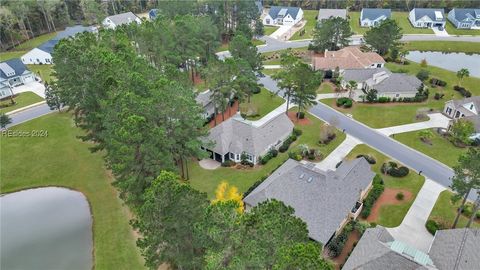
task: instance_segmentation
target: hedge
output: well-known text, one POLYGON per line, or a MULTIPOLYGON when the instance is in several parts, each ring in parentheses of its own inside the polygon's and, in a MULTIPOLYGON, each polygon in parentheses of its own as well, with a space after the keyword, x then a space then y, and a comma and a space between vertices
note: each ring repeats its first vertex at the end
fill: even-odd
POLYGON ((403 166, 398 167, 397 163, 390 161, 388 171, 387 168, 387 163, 383 163, 381 167, 381 172, 384 173, 385 173, 393 177, 403 177, 408 175, 409 174, 409 170, 407 167, 403 166))
POLYGON ((378 175, 376 175, 373 181, 372 189, 371 190, 366 197, 363 202, 363 208, 361 214, 361 218, 366 218, 370 215, 371 209, 376 201, 381 195, 383 193, 384 189, 383 179, 378 175))
POLYGON ((360 158, 362 157, 366 159, 369 164, 376 164, 376 161, 374 157, 369 155, 361 154, 360 154, 356 156, 356 158, 360 158))
POLYGON ((472 96, 471 92, 463 87, 456 85, 454 87, 455 92, 456 91, 457 91, 463 96, 467 98, 471 97, 472 96))
POLYGON ((297 140, 297 135, 293 134, 291 134, 282 144, 279 148, 279 151, 283 153, 284 152, 286 152, 291 144, 292 143, 297 140))
POLYGON ((431 78, 429 82, 433 85, 438 86, 439 86, 443 87, 447 85, 447 82, 439 79, 437 78, 431 78))
POLYGON ((350 234, 352 232, 355 230, 359 232, 360 236, 362 236, 365 231, 368 227, 370 227, 368 223, 356 221, 357 220, 353 220, 346 224, 341 233, 336 236, 333 238, 331 240, 326 247, 328 248, 329 255, 333 257, 338 257, 342 252, 350 234))
POLYGON ((432 220, 427 220, 426 224, 425 225, 426 228, 428 232, 432 234, 433 235, 435 235, 436 232, 439 228, 439 226, 436 221, 432 220))
POLYGON ((336 103, 337 107, 341 107, 343 106, 344 108, 348 108, 352 107, 353 103, 352 99, 344 97, 343 97, 336 99, 336 103))

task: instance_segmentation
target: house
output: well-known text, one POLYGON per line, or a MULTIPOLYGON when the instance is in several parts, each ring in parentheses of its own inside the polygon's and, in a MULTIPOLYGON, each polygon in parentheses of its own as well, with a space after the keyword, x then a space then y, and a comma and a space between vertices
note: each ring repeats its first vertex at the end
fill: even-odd
POLYGON ((347 13, 346 9, 319 9, 318 20, 319 21, 326 19, 328 19, 334 17, 341 17, 339 18, 347 19, 347 13))
POLYGON ((272 25, 274 26, 283 25, 293 26, 299 22, 303 19, 303 11, 300 7, 271 6, 269 11, 263 19, 263 25, 272 25))
POLYGON ((106 28, 111 29, 115 29, 117 26, 125 24, 129 24, 133 22, 136 22, 137 24, 141 24, 141 19, 133 13, 131 12, 125 12, 127 13, 123 13, 106 17, 102 22, 103 27, 106 28))
POLYGON ((434 239, 427 253, 414 248, 400 241, 395 240, 385 227, 380 226, 367 229, 342 268, 342 270, 367 269, 372 270, 402 270, 406 269, 419 270, 468 270, 477 269, 480 264, 480 229, 458 229, 440 230, 436 232, 434 239))
POLYGON ((340 70, 349 69, 376 68, 381 68, 385 65, 385 60, 378 54, 374 52, 362 52, 358 46, 349 46, 344 48, 337 51, 325 51, 322 55, 313 57, 313 63, 315 70, 333 70, 338 67, 340 70))
POLYGON ((148 13, 149 19, 151 20, 155 20, 157 16, 158 12, 158 9, 151 9, 148 13))
POLYGON ((391 9, 387 9, 367 8, 363 8, 361 11, 359 21, 361 27, 370 27, 377 26, 383 21, 390 18, 391 16, 391 9))
POLYGON ((450 118, 455 119, 471 116, 480 116, 480 96, 475 96, 473 97, 467 98, 460 100, 451 100, 446 102, 444 108, 443 113, 450 118))
POLYGON ((349 161, 345 161, 334 171, 330 170, 324 171, 317 168, 312 163, 304 164, 291 159, 288 160, 267 178, 256 188, 243 199, 247 210, 266 200, 273 199, 281 201, 295 210, 295 215, 307 224, 310 238, 325 245, 337 234, 350 219, 355 219, 361 211, 362 206, 361 202, 370 189, 375 173, 371 171, 370 165, 363 157, 349 161))
POLYGON ((261 15, 263 12, 263 5, 262 0, 256 0, 255 3, 255 5, 258 10, 258 14, 261 15))
POLYGON ((341 72, 342 81, 341 83, 344 88, 346 87, 349 81, 355 81, 357 84, 357 90, 361 90, 365 92, 372 89, 376 89, 378 97, 402 98, 407 97, 411 98, 416 96, 419 89, 423 87, 423 83, 417 77, 403 73, 393 73, 385 68, 376 68, 374 69, 346 69, 341 72))
POLYGON ((470 8, 472 9, 453 8, 448 14, 448 18, 450 21, 456 28, 461 29, 480 29, 480 8, 476 9, 470 8))
POLYGON ((420 28, 424 28, 445 27, 446 22, 446 18, 444 14, 444 9, 426 8, 413 8, 409 13, 409 20, 413 27, 420 28))
POLYGON ((75 36, 77 34, 83 32, 95 32, 97 28, 93 27, 88 27, 77 25, 72 27, 68 27, 63 31, 59 32, 55 37, 49 40, 37 47, 31 50, 25 54, 21 56, 21 59, 24 64, 52 64, 53 62, 52 57, 52 53, 55 46, 61 39, 75 36))
POLYGON ((213 101, 211 100, 211 96, 213 92, 209 90, 204 91, 200 93, 199 92, 195 99, 198 104, 204 109, 204 113, 203 115, 204 119, 208 120, 212 118, 214 115, 215 111, 215 107, 213 101))
POLYGON ((0 99, 8 98, 14 94, 12 89, 17 86, 31 82, 35 81, 35 75, 30 71, 27 68, 20 59, 16 58, 0 63, 0 99))
POLYGON ((204 139, 205 144, 203 148, 210 153, 211 158, 220 162, 224 162, 227 160, 231 160, 235 162, 240 162, 243 154, 248 161, 257 164, 260 157, 272 149, 277 149, 283 142, 292 133, 294 125, 287 115, 282 113, 265 122, 260 125, 243 119, 238 112, 236 115, 230 118, 211 129, 208 137, 204 139), (212 147, 210 142, 215 143, 212 147))

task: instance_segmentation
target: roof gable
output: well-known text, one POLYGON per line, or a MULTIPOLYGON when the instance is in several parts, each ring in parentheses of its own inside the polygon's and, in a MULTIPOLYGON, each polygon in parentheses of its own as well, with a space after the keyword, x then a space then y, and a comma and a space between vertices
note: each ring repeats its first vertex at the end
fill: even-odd
POLYGON ((127 12, 119 14, 106 17, 111 20, 115 25, 127 24, 132 22, 139 18, 133 13, 131 12, 127 12))
POLYGON ((456 8, 451 11, 452 12, 454 13, 454 18, 458 21, 472 21, 478 18, 479 20, 480 18, 480 9, 466 9, 456 8))
POLYGON ((367 19, 373 21, 383 17, 386 18, 390 18, 391 16, 391 9, 383 9, 367 8, 363 8, 361 12, 361 16, 360 20, 364 20, 367 19))
POLYGON ((414 13, 415 21, 421 20, 423 18, 427 18, 432 21, 437 22, 441 22, 446 21, 446 19, 444 13, 444 9, 424 8, 414 8, 413 11, 414 13))
POLYGON ((6 79, 22 75, 27 70, 28 70, 26 66, 24 65, 20 59, 17 58, 6 61, 0 63, 0 76, 1 78, 6 79))
POLYGON ((331 17, 338 17, 346 19, 347 12, 346 9, 319 9, 319 11, 318 20, 327 19, 331 17))
POLYGON ((269 15, 270 15, 272 19, 276 19, 279 16, 286 16, 288 13, 292 18, 297 19, 297 16, 300 10, 300 8, 299 7, 295 7, 275 6, 271 6, 269 11, 269 15))

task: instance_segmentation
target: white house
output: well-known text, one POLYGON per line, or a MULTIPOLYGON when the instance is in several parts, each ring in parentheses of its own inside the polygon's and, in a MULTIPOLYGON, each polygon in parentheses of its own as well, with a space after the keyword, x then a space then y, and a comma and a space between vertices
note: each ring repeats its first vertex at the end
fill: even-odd
POLYGON ((30 71, 27 68, 20 59, 16 58, 0 63, 0 99, 4 99, 9 97, 14 94, 12 90, 14 87, 34 81, 35 81, 35 75, 30 71))
POLYGON ((420 28, 424 28, 445 27, 446 22, 446 18, 443 9, 425 8, 415 8, 410 11, 409 16, 409 20, 413 27, 420 28))
POLYGON ((77 34, 83 32, 95 32, 97 29, 94 27, 86 27, 79 25, 71 27, 67 27, 64 31, 59 32, 54 38, 29 51, 25 54, 21 56, 21 59, 24 64, 52 64, 53 62, 52 57, 52 53, 55 46, 61 39, 75 36, 77 34))
POLYGON ((453 25, 457 28, 460 29, 480 29, 480 8, 478 9, 467 9, 453 8, 448 14, 448 18, 453 25))
POLYGON ((359 21, 361 27, 371 27, 379 25, 381 22, 391 17, 391 9, 387 9, 367 8, 363 8, 361 11, 359 21))
POLYGON ((319 22, 325 19, 333 18, 338 17, 345 19, 347 19, 347 10, 345 9, 319 9, 319 13, 317 17, 317 19, 319 22))
MULTIPOLYGON (((125 24, 129 24, 133 22, 136 22, 137 24, 141 24, 141 19, 133 13, 131 12, 125 12, 127 13, 123 13, 106 17, 102 22, 103 27, 106 28, 111 29, 115 29, 117 26, 125 24)), ((156 11, 155 14, 156 16, 156 11)))
POLYGON ((299 22, 303 19, 303 11, 300 7, 296 7, 271 6, 269 11, 263 19, 263 25, 270 25, 274 26, 283 25, 293 26, 299 22))
POLYGON ((231 160, 235 162, 240 162, 243 154, 245 155, 247 160, 256 165, 259 161, 259 157, 266 154, 269 150, 279 148, 285 139, 292 133, 294 125, 285 113, 281 113, 268 121, 258 125, 254 122, 243 119, 238 112, 236 115, 221 123, 210 130, 210 134, 204 139, 205 144, 203 148, 210 153, 211 158, 220 162, 224 162, 227 160, 231 160))

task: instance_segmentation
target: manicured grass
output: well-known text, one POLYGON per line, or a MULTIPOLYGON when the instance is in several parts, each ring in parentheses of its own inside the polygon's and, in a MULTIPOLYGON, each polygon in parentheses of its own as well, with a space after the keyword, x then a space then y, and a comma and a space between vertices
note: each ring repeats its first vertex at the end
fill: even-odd
POLYGON ((264 69, 263 68, 262 73, 266 75, 271 76, 275 74, 282 69, 264 69))
POLYGON ((453 35, 480 35, 480 30, 476 29, 457 29, 448 19, 446 25, 446 30, 448 34, 453 35))
POLYGON ((257 46, 262 45, 266 44, 265 43, 263 40, 255 39, 252 40, 253 45, 257 46))
POLYGON ((53 69, 53 65, 27 65, 29 70, 30 70, 40 76, 45 83, 45 81, 49 82, 52 80, 52 76, 51 76, 53 69))
POLYGON ((27 52, 28 51, 8 51, 6 52, 0 52, 0 61, 5 61, 16 58, 20 58, 21 56, 27 52))
MULTIPOLYGON (((43 99, 39 96, 32 92, 25 92, 18 94, 14 99, 16 103, 13 105, 6 107, 0 108, 0 113, 4 113, 12 111, 32 104, 42 101, 43 99)), ((0 104, 3 105, 10 105, 11 103, 10 99, 6 99, 8 100, 1 101, 0 104)))
POLYGON ((403 46, 405 50, 412 51, 431 51, 452 52, 476 53, 480 53, 480 46, 478 43, 474 42, 450 41, 412 41, 410 42, 405 42, 403 46))
MULTIPOLYGON (((258 166, 252 169, 240 170, 232 168, 221 167, 215 170, 206 170, 200 167, 197 161, 191 161, 189 165, 190 178, 189 183, 195 188, 208 194, 209 198, 214 198, 216 188, 220 182, 225 181, 232 185, 236 186, 240 192, 244 192, 254 183, 259 180, 264 176, 269 174, 288 159, 288 155, 286 151, 285 153, 279 153, 278 156, 270 160, 266 165, 258 166)), ((290 147, 289 150, 293 149, 296 145, 303 144, 309 145, 309 147, 319 149, 325 157, 338 146, 345 138, 345 134, 337 131, 337 137, 327 145, 323 146, 319 146, 317 142, 319 140, 320 126, 323 122, 307 113, 306 117, 311 121, 311 125, 296 125, 296 128, 302 129, 303 133, 290 147)))
POLYGON ((264 26, 264 35, 267 36, 268 36, 275 32, 279 27, 273 26, 264 26))
MULTIPOLYGON (((220 45, 221 46, 217 48, 216 52, 226 51, 229 50, 229 43, 223 43, 220 45)), ((265 42, 261 40, 256 39, 252 39, 252 42, 254 46, 262 45, 266 43, 265 42)))
MULTIPOLYGON (((446 81, 448 86, 441 88, 429 88, 430 94, 429 98, 426 102, 420 103, 397 103, 379 104, 355 103, 352 108, 348 109, 338 108, 333 99, 320 100, 324 103, 342 112, 352 114, 353 118, 373 128, 382 128, 386 127, 406 124, 419 121, 416 117, 417 110, 422 109, 431 109, 435 111, 439 111, 443 109, 445 101, 452 99, 461 99, 462 97, 459 93, 453 90, 454 85, 458 84, 458 79, 455 72, 448 71, 437 67, 429 66, 422 68, 419 63, 411 62, 407 65, 391 63, 387 63, 386 67, 392 71, 397 71, 402 70, 412 75, 416 75, 421 69, 425 69, 429 71, 431 77, 436 77, 446 81), (433 98, 436 92, 446 95, 440 101, 433 98)), ((471 95, 480 95, 480 78, 473 77, 463 78, 462 85, 473 93, 471 95)))
POLYGON ((270 92, 264 88, 262 88, 260 93, 252 95, 251 98, 250 103, 245 102, 240 104, 240 109, 242 113, 246 113, 250 107, 256 111, 257 115, 251 117, 247 117, 247 119, 252 120, 256 120, 261 118, 285 102, 282 98, 270 92))
POLYGON ((455 146, 448 140, 432 130, 432 132, 434 135, 432 139, 430 139, 431 145, 425 143, 420 140, 418 135, 420 131, 409 132, 405 133, 397 134, 393 137, 398 141, 415 149, 441 162, 450 167, 452 167, 458 164, 458 159, 461 154, 467 152, 468 148, 459 148, 455 146))
MULTIPOLYGON (((456 215, 456 210, 461 205, 461 201, 455 202, 457 203, 452 203, 451 198, 454 194, 450 191, 447 190, 442 192, 438 198, 436 203, 431 213, 430 214, 429 218, 446 225, 450 227, 453 223, 455 219, 456 215)), ((458 223, 457 228, 465 227, 468 220, 467 216, 461 215, 458 223)), ((473 222, 472 227, 480 228, 480 222, 473 222)))
POLYGON ((69 113, 52 113, 12 128, 12 130, 30 131, 35 130, 44 130, 48 132, 48 137, 1 137, 0 142, 0 147, 2 155, 2 161, 0 173, 0 188, 3 193, 13 192, 34 187, 55 186, 67 187, 82 192, 88 199, 93 214, 94 269, 145 269, 140 254, 135 245, 135 238, 129 223, 129 213, 118 197, 115 189, 111 184, 112 178, 110 174, 105 168, 101 153, 93 153, 89 152, 90 143, 82 142, 76 137, 83 133, 75 126, 69 113))
POLYGON ((300 34, 301 30, 298 31, 289 39, 292 40, 307 39, 312 38, 313 33, 313 29, 315 28, 317 21, 316 16, 317 18, 319 10, 303 10, 304 12, 303 19, 307 21, 303 29, 305 29, 305 34, 301 37, 300 34))
POLYGON ((398 24, 402 29, 403 34, 434 34, 433 30, 428 28, 414 28, 410 22, 408 18, 409 13, 407 12, 392 12, 392 19, 396 20, 398 24))
POLYGON ((360 12, 348 12, 349 19, 349 23, 352 31, 356 34, 362 34, 362 35, 370 28, 366 27, 361 27, 360 24, 359 20, 360 16, 360 12))
POLYGON ((26 41, 12 49, 14 50, 30 50, 53 38, 57 35, 57 32, 51 32, 53 33, 49 33, 41 35, 26 41))
POLYGON ((317 94, 334 93, 335 93, 334 89, 331 83, 323 82, 317 90, 317 94))
POLYGON ((376 160, 376 164, 372 165, 372 169, 375 173, 380 174, 384 181, 386 188, 401 189, 405 189, 412 192, 413 196, 411 200, 399 204, 391 205, 385 205, 381 207, 379 216, 376 223, 386 227, 395 227, 401 224, 403 219, 414 200, 424 182, 424 178, 412 171, 405 177, 397 178, 382 174, 380 170, 382 163, 393 160, 366 145, 358 145, 348 154, 347 158, 353 159, 360 154, 367 154, 373 156, 376 160))

